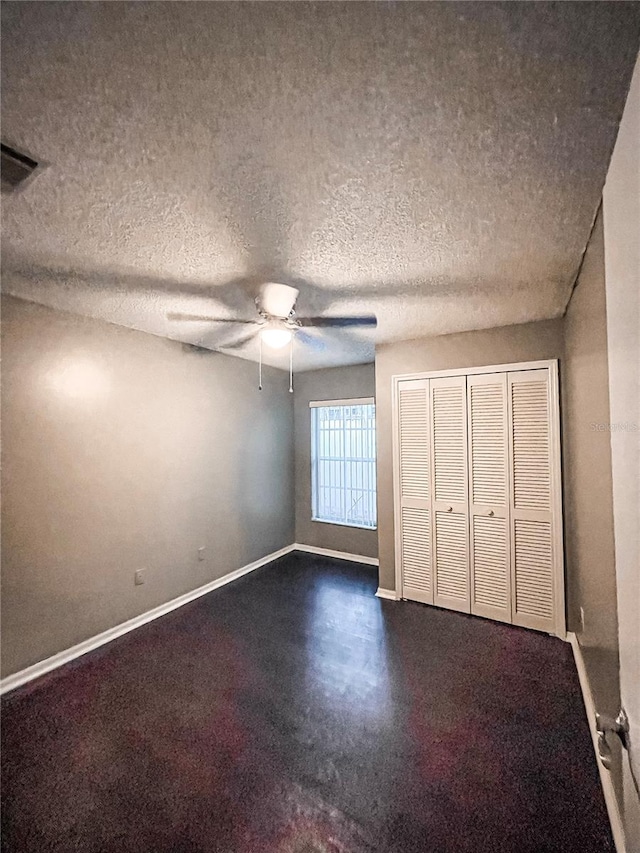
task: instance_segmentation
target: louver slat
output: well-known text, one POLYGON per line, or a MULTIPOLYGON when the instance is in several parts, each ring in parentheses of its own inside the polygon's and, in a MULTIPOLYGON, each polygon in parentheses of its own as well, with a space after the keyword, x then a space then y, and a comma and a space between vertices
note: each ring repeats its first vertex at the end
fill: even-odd
POLYGON ((549 423, 547 382, 542 380, 514 382, 511 387, 514 507, 517 509, 550 510, 551 478, 549 448, 549 423))
POLYGON ((504 387, 499 384, 484 385, 470 384, 470 415, 471 437, 470 436, 472 502, 476 504, 505 506, 506 502, 507 486, 506 478, 505 407, 504 387))
POLYGON ((425 380, 410 380, 400 383, 398 391, 398 420, 399 476, 401 511, 399 520, 400 526, 400 554, 402 573, 402 597, 432 604, 433 598, 431 541, 431 498, 429 412, 429 383, 425 380))
POLYGON ((402 511, 402 545, 403 577, 404 587, 418 591, 428 598, 432 595, 431 582, 430 525, 430 513, 428 509, 423 509, 404 507, 402 511))
POLYGON ((553 575, 551 533, 551 523, 516 519, 514 527, 514 544, 516 579, 516 611, 518 615, 535 617, 552 620, 553 614, 553 575))
POLYGON ((436 512, 436 527, 437 569, 436 573, 437 583, 437 595, 442 598, 449 599, 456 599, 463 603, 469 596, 469 577, 467 543, 467 519, 463 514, 443 512, 436 512))
POLYGON ((555 626, 554 589, 554 560, 552 498, 551 429, 549 399, 549 375, 546 369, 509 374, 509 396, 511 419, 512 544, 511 551, 513 620, 515 624, 540 630, 554 631, 555 626))
POLYGON ((466 500, 466 490, 467 468, 465 448, 466 439, 465 428, 466 413, 465 408, 464 389, 463 385, 443 386, 433 387, 432 396, 433 441, 435 484, 435 500, 440 501, 461 502, 466 500))
POLYGON ((470 613, 470 570, 469 565, 468 486, 466 376, 431 379, 431 421, 433 454, 432 465, 432 494, 434 518, 434 601, 436 605, 470 613))
POLYGON ((509 606, 507 530, 506 519, 474 516, 473 523, 474 563, 474 603, 481 606, 506 610, 509 606))
POLYGON ((429 499, 429 445, 427 407, 427 392, 423 387, 409 390, 400 389, 400 423, 399 427, 400 447, 400 479, 402 496, 408 498, 429 499))
POLYGON ((468 376, 468 396, 471 524, 471 613, 506 622, 511 622, 511 598, 508 505, 509 482, 508 473, 507 384, 505 373, 468 376))

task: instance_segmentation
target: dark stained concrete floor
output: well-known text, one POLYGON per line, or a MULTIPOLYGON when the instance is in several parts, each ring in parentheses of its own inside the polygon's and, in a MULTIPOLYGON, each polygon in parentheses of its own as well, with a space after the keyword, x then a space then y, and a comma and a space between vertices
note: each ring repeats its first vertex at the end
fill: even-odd
POLYGON ((489 853, 603 853, 614 850, 570 646, 548 636, 413 603, 375 599, 376 573, 369 567, 296 553, 210 594, 5 697, 2 717, 3 851, 15 853, 134 853, 489 853))

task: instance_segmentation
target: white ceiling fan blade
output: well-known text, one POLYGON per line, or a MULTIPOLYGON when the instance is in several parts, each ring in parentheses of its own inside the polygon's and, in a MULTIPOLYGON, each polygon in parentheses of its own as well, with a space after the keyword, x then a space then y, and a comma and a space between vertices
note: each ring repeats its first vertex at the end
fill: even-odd
POLYGON ((207 315, 190 314, 170 312, 166 314, 167 320, 179 322, 197 322, 202 323, 206 322, 222 324, 254 324, 256 320, 248 320, 233 318, 223 318, 207 315))
POLYGON ((300 328, 296 330, 295 336, 297 340, 304 345, 307 346, 316 351, 321 352, 326 350, 326 343, 320 338, 315 337, 300 328))
POLYGON ((273 317, 285 318, 289 316, 295 304, 299 292, 296 288, 280 283, 271 282, 263 285, 261 289, 260 300, 260 306, 265 312, 273 317))
POLYGON ((217 348, 221 350, 227 350, 240 348, 247 344, 249 341, 253 340, 256 335, 256 331, 251 331, 234 340, 224 343, 219 344, 217 348))

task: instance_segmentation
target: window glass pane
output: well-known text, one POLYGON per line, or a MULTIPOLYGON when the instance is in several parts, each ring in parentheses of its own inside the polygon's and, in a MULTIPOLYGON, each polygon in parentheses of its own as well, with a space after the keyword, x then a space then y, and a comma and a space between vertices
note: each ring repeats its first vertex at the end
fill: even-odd
POLYGON ((313 519, 359 527, 376 528, 376 512, 375 404, 346 405, 320 406, 312 408, 312 491, 313 519))

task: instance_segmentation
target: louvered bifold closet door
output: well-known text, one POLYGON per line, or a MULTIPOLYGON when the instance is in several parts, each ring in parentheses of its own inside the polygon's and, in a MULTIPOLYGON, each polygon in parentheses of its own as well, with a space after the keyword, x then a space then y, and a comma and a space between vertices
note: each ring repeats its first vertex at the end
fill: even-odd
POLYGON ((511 622, 511 594, 509 532, 509 506, 507 377, 505 373, 467 376, 467 396, 469 473, 471 600, 471 613, 506 622, 511 622))
POLYGON ((553 542, 553 498, 549 374, 547 369, 508 373, 510 445, 512 624, 552 632, 555 628, 554 595, 555 560, 553 542))
POLYGON ((403 583, 401 597, 426 603, 433 603, 430 470, 429 401, 429 380, 409 380, 400 382, 398 388, 398 433, 399 455, 400 519, 400 555, 403 583))
POLYGON ((468 479, 467 454, 466 376, 430 379, 431 431, 432 456, 431 477, 432 510, 434 518, 433 531, 434 605, 470 613, 470 592, 468 530, 468 479))

